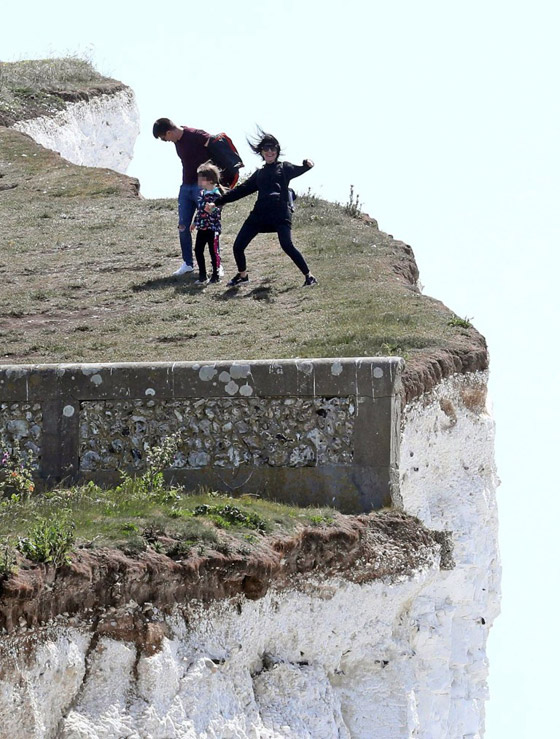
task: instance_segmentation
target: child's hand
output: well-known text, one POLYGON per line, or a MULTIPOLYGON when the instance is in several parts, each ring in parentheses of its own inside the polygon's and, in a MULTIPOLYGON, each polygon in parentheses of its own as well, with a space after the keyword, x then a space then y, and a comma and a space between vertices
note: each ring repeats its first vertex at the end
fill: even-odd
POLYGON ((310 167, 308 168, 312 168, 314 167, 314 163, 313 161, 309 159, 305 159, 303 162, 304 165, 310 167))
POLYGON ((190 231, 193 232, 194 232, 195 228, 195 226, 196 225, 192 224, 190 226, 190 231))

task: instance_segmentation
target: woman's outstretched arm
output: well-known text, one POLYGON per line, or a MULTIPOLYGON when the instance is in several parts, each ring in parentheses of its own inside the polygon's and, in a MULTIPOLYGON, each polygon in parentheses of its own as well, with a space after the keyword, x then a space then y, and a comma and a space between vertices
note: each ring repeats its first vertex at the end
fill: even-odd
POLYGON ((314 162, 309 159, 304 159, 302 165, 295 165, 289 162, 284 162, 283 164, 285 177, 288 181, 303 174, 308 171, 314 166, 314 162))
POLYGON ((244 182, 234 188, 223 195, 216 199, 215 203, 218 207, 240 199, 257 191, 257 170, 244 182))

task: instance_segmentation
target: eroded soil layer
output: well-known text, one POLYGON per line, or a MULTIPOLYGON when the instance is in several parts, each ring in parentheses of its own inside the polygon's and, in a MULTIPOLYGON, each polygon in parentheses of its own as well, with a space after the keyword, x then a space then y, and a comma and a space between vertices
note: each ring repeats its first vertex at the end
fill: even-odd
POLYGON ((209 550, 199 555, 194 549, 185 559, 175 560, 151 550, 132 558, 118 550, 96 550, 79 549, 72 554, 70 564, 59 569, 21 559, 16 572, 0 584, 0 627, 8 631, 40 624, 61 615, 84 614, 106 608, 119 608, 132 601, 139 605, 149 603, 163 611, 190 600, 208 602, 242 594, 250 600, 263 597, 273 583, 275 588, 297 587, 299 577, 310 574, 322 577, 342 576, 352 582, 363 583, 382 578, 392 579, 407 576, 439 561, 444 569, 453 566, 445 534, 427 530, 417 519, 395 510, 381 513, 353 517, 337 515, 332 525, 305 528, 295 536, 280 538, 263 538, 247 556, 232 556, 209 550))

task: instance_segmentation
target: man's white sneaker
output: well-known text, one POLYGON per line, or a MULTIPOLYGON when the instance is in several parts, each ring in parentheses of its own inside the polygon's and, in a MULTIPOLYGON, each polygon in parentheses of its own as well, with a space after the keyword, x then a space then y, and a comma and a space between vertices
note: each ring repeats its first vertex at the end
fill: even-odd
POLYGON ((187 273, 192 272, 194 269, 192 265, 188 265, 187 263, 183 262, 179 268, 172 274, 175 276, 180 276, 187 273))

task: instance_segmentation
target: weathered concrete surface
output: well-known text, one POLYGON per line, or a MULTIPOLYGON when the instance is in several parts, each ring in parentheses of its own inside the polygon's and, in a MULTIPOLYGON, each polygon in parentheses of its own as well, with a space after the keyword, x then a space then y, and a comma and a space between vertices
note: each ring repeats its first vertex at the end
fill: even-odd
POLYGON ((144 470, 146 450, 173 433, 180 436, 178 453, 168 475, 191 490, 201 484, 232 491, 270 493, 277 500, 305 505, 329 504, 354 513, 391 504, 396 476, 402 359, 379 358, 163 363, 27 365, 0 366, 0 418, 9 438, 17 438, 39 457, 40 475, 46 481, 93 479, 107 483, 116 482, 119 469, 144 470))

